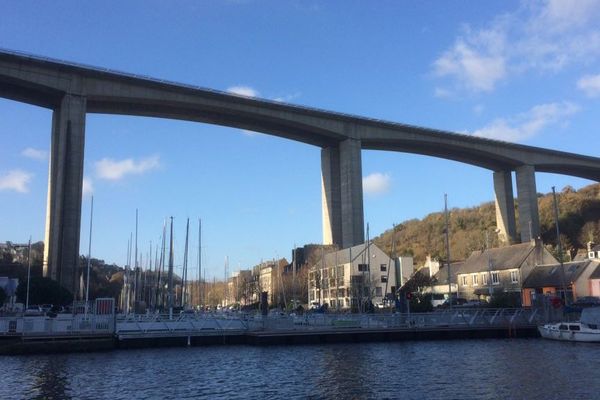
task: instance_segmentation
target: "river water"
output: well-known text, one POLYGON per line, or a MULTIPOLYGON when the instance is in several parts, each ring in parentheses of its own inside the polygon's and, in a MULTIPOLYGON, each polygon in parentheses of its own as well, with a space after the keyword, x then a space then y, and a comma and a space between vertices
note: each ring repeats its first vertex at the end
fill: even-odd
POLYGON ((600 399, 600 346, 594 344, 557 342, 540 339, 497 339, 491 340, 369 343, 270 347, 228 346, 126 350, 97 353, 33 356, 0 357, 0 399, 190 399, 194 398, 217 399, 515 399, 600 399))

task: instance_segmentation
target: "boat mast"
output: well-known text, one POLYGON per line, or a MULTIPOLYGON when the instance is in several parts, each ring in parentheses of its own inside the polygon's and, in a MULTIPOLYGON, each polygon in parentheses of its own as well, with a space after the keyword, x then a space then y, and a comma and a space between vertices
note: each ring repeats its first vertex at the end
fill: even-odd
POLYGON ((31 261, 31 237, 30 235, 28 246, 28 264, 27 281, 26 300, 25 311, 28 309, 29 305, 30 282, 31 261))
POLYGON ((158 242, 154 248, 154 280, 152 281, 153 285, 152 292, 153 293, 152 300, 152 309, 155 310, 158 304, 158 270, 159 266, 158 261, 158 242))
POLYGON ((198 302, 200 306, 202 303, 201 279, 202 278, 201 257, 201 220, 199 217, 198 222, 199 222, 198 235, 198 302))
POLYGON ((136 207, 136 217, 135 238, 135 254, 134 275, 134 304, 138 299, 138 210, 136 207))
POLYGON ((89 296, 89 279, 91 259, 91 247, 92 233, 93 211, 93 195, 91 198, 90 225, 90 231, 89 242, 88 253, 87 268, 86 287, 85 310, 85 318, 87 319, 88 308, 89 296))
POLYGON ((368 290, 368 295, 367 302, 368 300, 367 306, 370 307, 372 302, 372 292, 371 283, 372 279, 371 279, 370 258, 371 260, 370 253, 370 242, 369 227, 369 223, 367 223, 367 247, 366 251, 367 257, 367 268, 368 286, 367 284, 368 290))
POLYGON ((228 276, 229 260, 227 255, 225 259, 224 274, 224 302, 223 306, 226 307, 228 303, 228 299, 229 295, 228 290, 228 276))
POLYGON ((163 224, 161 252, 160 256, 158 273, 157 286, 157 304, 162 310, 164 307, 164 297, 163 290, 162 277, 164 269, 165 254, 166 240, 166 219, 164 219, 163 224))
POLYGON ((189 218, 187 218, 186 231, 186 237, 185 242, 184 255, 182 279, 182 288, 181 307, 185 307, 187 303, 186 299, 187 293, 187 283, 188 261, 188 248, 189 226, 189 218))
POLYGON ((296 268, 297 262, 296 258, 297 254, 296 248, 296 244, 294 242, 293 258, 292 269, 293 267, 292 276, 292 287, 293 291, 292 296, 292 306, 295 310, 296 306, 296 268))
POLYGON ((170 248, 169 253, 168 276, 168 289, 167 300, 169 311, 169 318, 172 319, 173 309, 173 217, 170 217, 170 248))
POLYGON ((127 284, 126 289, 126 302, 125 306, 126 310, 126 314, 128 314, 130 310, 131 300, 131 266, 132 252, 133 234, 134 233, 130 232, 130 237, 128 241, 127 261, 127 265, 125 273, 126 280, 127 284))

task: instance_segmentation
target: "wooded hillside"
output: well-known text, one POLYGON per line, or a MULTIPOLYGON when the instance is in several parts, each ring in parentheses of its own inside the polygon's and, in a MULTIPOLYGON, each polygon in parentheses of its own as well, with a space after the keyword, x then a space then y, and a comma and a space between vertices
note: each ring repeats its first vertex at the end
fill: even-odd
MULTIPOLYGON (((600 242, 600 184, 593 184, 577 191, 568 185, 557 194, 559 206, 559 222, 562 242, 565 252, 569 251, 573 256, 579 249, 585 248, 588 241, 600 242)), ((445 237, 444 233, 445 223, 443 210, 428 215, 421 220, 415 219, 402 222, 374 239, 375 244, 390 254, 392 246, 392 230, 397 254, 413 256, 416 265, 422 264, 428 255, 440 259, 445 259, 445 237)), ((473 251, 486 248, 486 231, 490 246, 498 246, 498 239, 496 233, 495 207, 493 202, 486 202, 477 207, 459 209, 455 208, 450 210, 449 215, 451 260, 464 260, 473 251)), ((553 199, 551 193, 547 194, 538 194, 541 232, 541 236, 544 243, 553 247, 557 245, 554 221, 553 199)), ((518 202, 515 200, 518 230, 518 202)))

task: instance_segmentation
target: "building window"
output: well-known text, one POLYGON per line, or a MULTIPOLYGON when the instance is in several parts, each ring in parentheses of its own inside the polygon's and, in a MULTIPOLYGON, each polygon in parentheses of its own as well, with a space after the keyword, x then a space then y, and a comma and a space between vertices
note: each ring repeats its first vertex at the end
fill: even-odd
POLYGON ((386 272, 387 270, 387 265, 385 264, 381 264, 380 267, 380 271, 382 272, 386 272))
POLYGON ((514 283, 518 283, 518 271, 514 270, 510 272, 511 278, 511 282, 514 283))
POLYGON ((379 297, 383 296, 382 295, 382 287, 376 287, 376 291, 375 295, 379 297))
POLYGON ((384 275, 382 275, 381 278, 381 282, 383 283, 387 283, 388 281, 388 277, 384 275))
POLYGON ((491 275, 492 284, 496 285, 500 283, 499 276, 499 272, 492 272, 491 275))
POLYGON ((344 267, 342 266, 337 266, 337 274, 338 278, 343 279, 344 277, 344 267))
POLYGON ((467 277, 468 276, 464 275, 462 277, 461 275, 462 285, 463 286, 467 286, 467 277))
POLYGON ((482 283, 483 285, 487 285, 488 283, 488 275, 487 273, 483 273, 482 276, 482 283))
POLYGON ((472 276, 472 280, 473 286, 477 286, 478 284, 478 276, 477 274, 473 274, 472 276))
POLYGON ((322 272, 322 278, 327 279, 328 277, 328 269, 323 269, 322 272))
POLYGON ((358 271, 361 272, 368 272, 369 268, 368 270, 368 264, 358 264, 358 271))

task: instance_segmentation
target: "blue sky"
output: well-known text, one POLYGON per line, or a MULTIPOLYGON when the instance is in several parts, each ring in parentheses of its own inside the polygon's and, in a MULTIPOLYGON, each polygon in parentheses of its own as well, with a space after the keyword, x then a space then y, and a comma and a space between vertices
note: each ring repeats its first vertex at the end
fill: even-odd
MULTIPOLYGON (((0 0, 0 47, 206 87, 319 108, 573 152, 598 156, 597 125, 600 109, 600 1, 379 1, 159 1, 49 2, 0 0)), ((191 259, 196 260, 197 219, 203 219, 203 261, 208 277, 222 277, 225 257, 229 256, 231 270, 250 267, 267 258, 290 257, 292 246, 322 241, 319 148, 274 137, 204 124, 136 117, 87 114, 85 167, 86 187, 83 208, 81 249, 87 254, 90 193, 95 196, 93 256, 123 265, 129 236, 135 227, 135 208, 140 212, 139 248, 144 257, 160 239, 164 217, 175 216, 176 264, 181 265, 186 217, 192 218, 191 259)), ((365 216, 373 236, 406 219, 422 217, 443 208, 443 194, 448 193, 450 207, 474 206, 493 198, 492 171, 441 159, 393 152, 363 151, 363 172, 365 188, 365 216)), ((51 111, 0 99, 0 241, 43 240, 44 231, 51 111)), ((537 173, 538 192, 571 185, 578 188, 592 182, 567 176, 537 173)))

